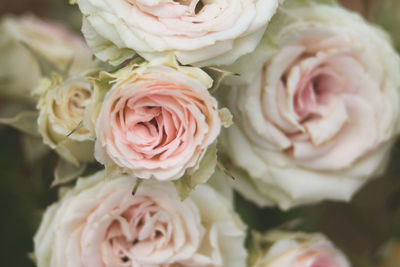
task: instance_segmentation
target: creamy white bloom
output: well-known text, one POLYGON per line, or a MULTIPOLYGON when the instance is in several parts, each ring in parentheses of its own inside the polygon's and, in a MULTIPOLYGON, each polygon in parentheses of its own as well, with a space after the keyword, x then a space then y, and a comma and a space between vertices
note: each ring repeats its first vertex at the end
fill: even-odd
POLYGON ((175 180, 181 178, 187 170, 191 173, 197 169, 209 146, 214 143, 220 132, 221 126, 216 99, 212 97, 208 90, 212 83, 212 79, 199 68, 187 67, 180 67, 173 58, 169 63, 155 61, 137 66, 129 66, 114 74, 115 78, 111 88, 105 96, 96 123, 96 138, 95 155, 96 159, 107 167, 115 165, 128 171, 141 178, 154 178, 158 180, 175 180))
POLYGON ((175 1, 171 0, 155 0, 151 1, 135 0, 76 0, 84 17, 82 30, 89 45, 98 57, 113 64, 118 64, 132 56, 135 52, 148 60, 173 52, 181 63, 202 66, 213 64, 231 64, 240 56, 252 52, 260 40, 270 19, 277 9, 279 0, 214 0, 210 1, 188 0, 175 1))
MULTIPOLYGON (((230 156, 232 164, 243 169, 233 175, 244 176, 233 183, 240 192, 260 205, 276 204, 285 209, 295 205, 314 202, 324 199, 347 200, 369 179, 382 171, 394 139, 399 133, 400 60, 387 37, 382 31, 366 23, 361 17, 339 7, 312 3, 303 7, 289 2, 267 33, 270 39, 278 42, 276 53, 261 66, 251 84, 243 86, 234 86, 221 97, 233 113, 235 124, 225 131, 222 140, 226 154, 230 156)), ((253 65, 250 57, 246 64, 253 65)), ((256 53, 252 58, 258 58, 256 53)))
POLYGON ((332 243, 320 234, 310 234, 297 232, 295 233, 275 231, 271 231, 262 237, 262 241, 268 248, 266 251, 262 252, 262 256, 258 260, 252 267, 334 267, 350 267, 350 264, 341 252, 334 247, 332 243))
POLYGON ((91 58, 91 52, 80 36, 74 34, 62 26, 54 22, 46 21, 30 15, 19 17, 6 16, 1 20, 0 29, 0 94, 22 98, 29 98, 32 91, 38 84, 41 75, 39 64, 31 52, 23 44, 27 45, 38 54, 60 69, 65 70, 71 60, 74 60, 69 70, 71 74, 76 75, 87 69, 95 66, 95 62, 91 58))
POLYGON ((76 187, 66 193, 60 201, 49 207, 45 213, 40 227, 34 239, 35 255, 39 267, 98 267, 102 266, 117 267, 198 266, 244 267, 247 254, 244 246, 245 228, 234 212, 231 203, 209 185, 199 185, 186 200, 181 201, 172 183, 163 183, 148 181, 143 181, 133 196, 132 189, 137 181, 135 177, 122 175, 106 180, 104 171, 90 177, 79 179, 76 187))
POLYGON ((38 129, 43 138, 43 142, 53 148, 65 159, 76 165, 81 161, 89 161, 94 160, 93 154, 94 152, 94 144, 93 139, 89 130, 83 126, 83 122, 87 107, 91 103, 92 95, 91 83, 87 82, 85 77, 68 78, 65 82, 60 75, 53 73, 52 77, 42 79, 39 85, 34 92, 39 98, 37 105, 39 111, 38 124, 38 129))

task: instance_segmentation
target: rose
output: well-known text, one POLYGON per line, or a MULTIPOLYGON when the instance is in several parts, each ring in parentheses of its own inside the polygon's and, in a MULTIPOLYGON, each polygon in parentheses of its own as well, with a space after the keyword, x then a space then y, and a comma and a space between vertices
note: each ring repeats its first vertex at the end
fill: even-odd
POLYGON ((80 37, 69 31, 63 26, 50 21, 46 21, 30 15, 19 17, 6 16, 1 20, 0 29, 0 83, 1 85, 0 94, 8 96, 21 98, 29 100, 31 91, 37 86, 41 73, 39 63, 33 55, 30 49, 61 70, 65 70, 71 61, 70 72, 72 75, 79 74, 88 68, 94 67, 95 63, 91 58, 91 52, 80 37))
POLYGON ((277 9, 279 0, 253 0, 213 1, 185 0, 180 1, 164 0, 145 1, 141 0, 76 0, 84 17, 82 30, 89 45, 93 51, 100 59, 116 65, 130 57, 136 52, 147 60, 151 60, 158 56, 173 52, 181 63, 202 66, 213 64, 230 64, 241 55, 252 52, 260 40, 268 22, 277 9))
MULTIPOLYGON (((400 61, 383 32, 367 23, 357 15, 338 7, 309 2, 306 6, 289 1, 284 8, 285 12, 278 15, 268 31, 266 40, 276 40, 278 48, 273 57, 265 61, 253 83, 245 86, 234 86, 221 97, 233 113, 235 124, 225 131, 221 139, 224 143, 223 148, 233 164, 241 170, 233 170, 234 176, 243 177, 234 182, 236 189, 260 205, 269 205, 277 203, 283 210, 295 205, 319 201, 323 199, 348 200, 369 179, 382 171, 394 139, 399 132, 400 61)), ((247 59, 247 66, 258 65, 247 59)), ((257 60, 258 49, 252 57, 257 60)))
POLYGON ((179 67, 175 61, 165 62, 161 59, 163 66, 160 62, 144 63, 138 66, 128 66, 114 75, 115 82, 105 96, 96 123, 96 134, 95 155, 96 159, 107 167, 116 165, 129 171, 141 178, 148 178, 152 177, 158 180, 172 180, 180 178, 187 170, 191 173, 197 169, 207 149, 216 139, 220 132, 221 124, 217 107, 217 102, 206 89, 212 85, 212 79, 200 69, 189 67, 179 67))
POLYGON ((74 189, 68 191, 59 201, 48 208, 44 215, 39 229, 34 239, 36 257, 38 266, 44 267, 51 266, 97 267, 104 266, 144 266, 222 266, 239 267, 244 266, 247 254, 244 247, 245 231, 244 226, 233 211, 232 204, 209 185, 199 185, 186 200, 181 201, 172 183, 162 183, 149 180, 142 182, 133 196, 131 191, 137 180, 132 176, 119 175, 110 179, 105 179, 106 172, 102 171, 90 177, 80 179, 74 189))
POLYGON ((82 77, 69 78, 65 82, 60 75, 53 73, 51 78, 44 78, 34 93, 40 97, 37 106, 39 112, 38 121, 38 128, 39 132, 43 138, 43 142, 53 148, 65 159, 76 165, 81 161, 89 161, 93 160, 94 146, 93 138, 89 130, 83 126, 83 122, 87 107, 91 103, 92 95, 92 91, 91 84, 82 77))
POLYGON ((275 231, 271 231, 264 236, 258 238, 257 242, 262 243, 269 248, 265 251, 261 251, 260 256, 253 267, 279 267, 283 266, 288 267, 350 267, 349 263, 342 253, 334 247, 330 241, 320 234, 308 234, 299 232, 295 233, 275 231))

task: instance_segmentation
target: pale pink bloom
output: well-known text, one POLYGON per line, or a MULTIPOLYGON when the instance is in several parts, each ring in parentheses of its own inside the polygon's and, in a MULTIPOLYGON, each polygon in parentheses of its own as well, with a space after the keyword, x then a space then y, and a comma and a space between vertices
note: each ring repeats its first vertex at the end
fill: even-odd
POLYGON ((275 231, 268 232, 262 237, 267 244, 269 244, 268 248, 264 255, 259 259, 253 267, 333 267, 350 267, 350 264, 343 254, 337 249, 333 245, 330 241, 320 234, 294 233, 275 231))
POLYGON ((199 266, 244 267, 247 254, 244 246, 245 228, 234 212, 230 202, 210 186, 205 184, 199 185, 188 198, 182 201, 172 183, 163 183, 152 181, 143 181, 133 196, 132 189, 137 181, 136 177, 120 175, 105 180, 106 172, 102 171, 90 177, 79 179, 76 186, 64 194, 60 201, 49 207, 45 213, 40 227, 34 239, 36 260, 40 267, 140 267, 199 266))
MULTIPOLYGON (((237 182, 237 189, 262 206, 277 203, 283 208, 324 199, 349 200, 356 190, 371 177, 382 171, 387 158, 390 146, 399 132, 399 116, 400 60, 384 33, 369 25, 356 15, 338 7, 314 4, 310 7, 289 9, 285 14, 278 14, 289 21, 273 38, 279 40, 279 47, 273 56, 264 61, 251 85, 234 86, 224 97, 234 116, 235 125, 227 130, 225 137, 225 149, 236 165, 246 170, 250 175, 253 185, 247 183, 245 179, 237 182)), ((253 58, 263 49, 262 44, 253 58)))
POLYGON ((172 180, 180 178, 186 170, 193 171, 197 168, 209 145, 213 143, 220 132, 221 122, 218 113, 217 101, 210 95, 205 84, 198 79, 173 68, 165 66, 153 66, 143 70, 136 70, 129 76, 116 83, 106 95, 97 121, 96 132, 97 137, 95 155, 96 159, 107 166, 114 164, 131 172, 141 178, 154 178, 158 180, 172 180))

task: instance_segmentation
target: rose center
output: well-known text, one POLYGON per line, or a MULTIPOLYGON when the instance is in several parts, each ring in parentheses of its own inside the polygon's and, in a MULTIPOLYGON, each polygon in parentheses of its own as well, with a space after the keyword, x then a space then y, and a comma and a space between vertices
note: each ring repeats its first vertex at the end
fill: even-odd
POLYGON ((82 118, 84 115, 87 102, 90 99, 91 95, 87 90, 82 89, 80 90, 76 90, 70 99, 68 104, 72 117, 77 117, 82 118))
MULTIPOLYGON (((78 126, 82 120, 84 116, 86 108, 90 100, 91 96, 91 92, 84 88, 77 87, 68 88, 68 92, 62 92, 62 99, 55 99, 52 104, 52 110, 54 115, 58 120, 62 121, 65 127, 71 130, 78 126)), ((85 128, 82 128, 77 131, 81 133, 86 132, 85 128)))
POLYGON ((325 71, 323 66, 318 68, 307 74, 304 74, 303 77, 299 83, 295 93, 294 100, 294 107, 299 120, 302 123, 310 119, 323 116, 324 107, 328 105, 330 98, 334 97, 338 90, 338 84, 337 77, 330 73, 325 71))
POLYGON ((320 256, 319 256, 315 259, 310 267, 338 267, 338 266, 332 259, 327 256, 323 255, 322 255, 320 256))
POLYGON ((341 255, 338 254, 332 247, 328 245, 328 246, 323 245, 307 251, 301 255, 297 256, 291 267, 337 267, 344 266, 341 255))
MULTIPOLYGON (((179 133, 179 128, 181 127, 180 120, 174 112, 167 108, 161 107, 154 103, 154 106, 146 105, 148 106, 131 107, 127 106, 124 111, 124 115, 123 115, 125 123, 129 130, 126 133, 126 139, 128 144, 136 151, 141 153, 143 157, 150 159, 160 157, 171 148, 175 148, 176 144, 172 144, 179 133)), ((146 99, 142 101, 145 102, 150 100, 146 99)))
POLYGON ((149 200, 143 198, 143 202, 130 207, 116 220, 111 224, 107 232, 107 245, 115 257, 119 259, 123 263, 134 262, 139 258, 151 257, 151 254, 160 249, 168 245, 171 241, 171 221, 169 215, 156 204, 149 200))

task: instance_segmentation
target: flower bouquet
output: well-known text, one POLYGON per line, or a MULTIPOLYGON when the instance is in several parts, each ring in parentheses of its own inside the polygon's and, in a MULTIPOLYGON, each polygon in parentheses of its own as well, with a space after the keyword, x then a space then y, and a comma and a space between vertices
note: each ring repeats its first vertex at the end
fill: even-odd
MULTIPOLYGON (((399 48, 400 4, 393 0, 336 2, 332 0, 179 0, 74 0, 54 6, 52 14, 61 19, 57 22, 34 15, 3 15, 0 24, 0 120, 3 139, 11 140, 4 147, 1 162, 12 167, 4 176, 15 176, 10 186, 29 216, 24 217, 24 226, 29 226, 27 248, 31 266, 47 267, 295 267, 400 266, 399 248, 400 182, 393 179, 398 174, 396 140, 400 132, 400 63, 399 48), (14 162, 11 154, 22 159, 14 162)), ((13 223, 18 217, 11 214, 8 221, 13 223)), ((15 266, 28 266, 24 259, 15 266)))

